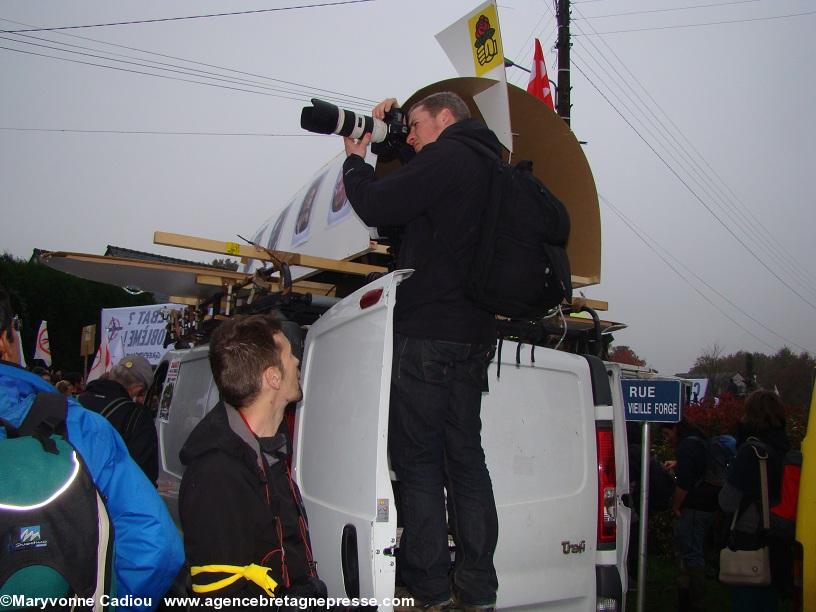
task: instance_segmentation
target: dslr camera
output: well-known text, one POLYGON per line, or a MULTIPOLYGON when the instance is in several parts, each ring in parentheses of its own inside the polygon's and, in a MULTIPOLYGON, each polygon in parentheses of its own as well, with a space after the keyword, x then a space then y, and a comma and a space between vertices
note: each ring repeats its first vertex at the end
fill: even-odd
POLYGON ((393 107, 390 111, 386 112, 384 120, 342 109, 332 104, 316 98, 311 98, 312 106, 303 107, 300 122, 302 128, 313 133, 326 134, 334 134, 357 139, 369 132, 372 137, 370 142, 381 145, 377 148, 388 150, 395 150, 406 141, 409 131, 404 113, 399 107, 393 107))

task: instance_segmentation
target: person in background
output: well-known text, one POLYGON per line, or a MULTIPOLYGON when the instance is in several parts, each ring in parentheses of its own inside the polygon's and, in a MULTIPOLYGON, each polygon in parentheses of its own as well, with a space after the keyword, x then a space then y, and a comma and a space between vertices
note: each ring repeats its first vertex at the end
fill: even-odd
MULTIPOLYGON (((138 607, 121 606, 120 610, 144 610, 156 607, 178 573, 184 561, 180 536, 163 501, 130 456, 121 439, 107 420, 81 406, 75 399, 67 398, 66 426, 68 439, 83 459, 93 480, 106 500, 107 509, 114 528, 115 539, 113 566, 116 579, 116 597, 149 598, 152 604, 138 607)), ((15 340, 12 328, 16 320, 7 291, 0 285, 0 417, 19 428, 29 411, 38 392, 54 392, 54 388, 40 377, 18 366, 21 347, 15 340)), ((5 438, 5 429, 0 426, 0 436, 5 438)))
POLYGON ((70 381, 66 380, 61 380, 56 383, 55 387, 60 393, 69 397, 73 396, 75 393, 75 389, 73 385, 70 381))
POLYGON ((51 374, 48 369, 42 366, 37 365, 31 368, 31 372, 37 376, 38 376, 47 382, 52 383, 52 378, 51 374))
POLYGON ((665 462, 664 467, 674 471, 676 482, 671 508, 675 518, 674 531, 676 547, 680 564, 678 576, 678 610, 701 612, 705 611, 706 561, 705 546, 717 506, 718 489, 705 482, 707 455, 705 439, 701 431, 684 419, 675 424, 667 423, 661 425, 666 440, 675 448, 675 460, 665 462))
POLYGON ((81 393, 77 398, 82 405, 106 417, 121 435, 131 455, 150 481, 156 484, 158 477, 158 440, 156 428, 148 409, 143 404, 147 391, 152 383, 153 373, 152 367, 145 357, 135 355, 126 355, 109 371, 87 385, 85 392, 81 393))
POLYGON ((770 534, 762 534, 760 464, 756 451, 767 454, 767 472, 769 508, 779 503, 785 455, 790 448, 783 405, 778 396, 771 391, 759 390, 751 393, 745 400, 744 415, 738 426, 737 434, 738 452, 729 470, 726 482, 719 494, 719 504, 723 511, 731 514, 739 512, 730 542, 736 550, 750 550, 759 548, 767 543, 770 549, 772 585, 766 587, 752 586, 729 586, 733 612, 773 612, 778 609, 779 592, 784 589, 792 570, 784 542, 775 537, 772 528, 770 534))

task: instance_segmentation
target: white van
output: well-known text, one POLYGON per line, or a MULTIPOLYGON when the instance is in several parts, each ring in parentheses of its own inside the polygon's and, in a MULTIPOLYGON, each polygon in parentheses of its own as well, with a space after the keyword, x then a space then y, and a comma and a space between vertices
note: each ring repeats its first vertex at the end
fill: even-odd
MULTIPOLYGON (((483 443, 495 493, 499 519, 499 537, 495 560, 499 583, 497 607, 502 610, 596 611, 624 609, 629 512, 621 500, 629 488, 625 430, 619 393, 616 400, 610 385, 611 371, 598 359, 504 340, 488 371, 490 389, 482 401, 483 443)), ((394 596, 398 539, 398 517, 387 453, 393 317, 397 285, 411 273, 398 271, 379 278, 337 303, 310 326, 306 334, 302 363, 303 399, 297 410, 294 434, 293 473, 305 500, 319 575, 327 583, 330 596, 385 599, 394 596)), ((177 455, 191 429, 218 400, 207 357, 207 346, 167 353, 156 375, 162 390, 157 421, 161 459, 160 491, 175 515, 182 468, 177 455)))

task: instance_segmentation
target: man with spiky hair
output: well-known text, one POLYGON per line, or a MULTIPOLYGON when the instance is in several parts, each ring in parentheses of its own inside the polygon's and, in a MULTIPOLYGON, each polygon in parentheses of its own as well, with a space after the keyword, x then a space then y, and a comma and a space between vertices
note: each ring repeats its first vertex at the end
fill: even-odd
POLYGON ((288 467, 287 435, 281 426, 286 406, 303 398, 299 380, 299 362, 274 315, 235 316, 220 323, 211 337, 209 357, 214 379, 222 399, 192 431, 180 453, 181 462, 186 466, 180 489, 179 509, 188 561, 193 579, 193 591, 205 597, 318 596, 325 594, 325 586, 318 580, 311 552, 307 521, 299 491, 288 467))

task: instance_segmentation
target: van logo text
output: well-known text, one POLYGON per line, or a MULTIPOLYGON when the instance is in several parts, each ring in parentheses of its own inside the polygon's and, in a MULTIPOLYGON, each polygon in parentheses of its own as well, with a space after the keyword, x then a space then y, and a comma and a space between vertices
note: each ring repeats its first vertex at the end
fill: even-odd
POLYGON ((563 541, 561 542, 563 554, 579 554, 585 552, 586 548, 585 540, 583 540, 577 544, 573 544, 568 541, 563 541))

